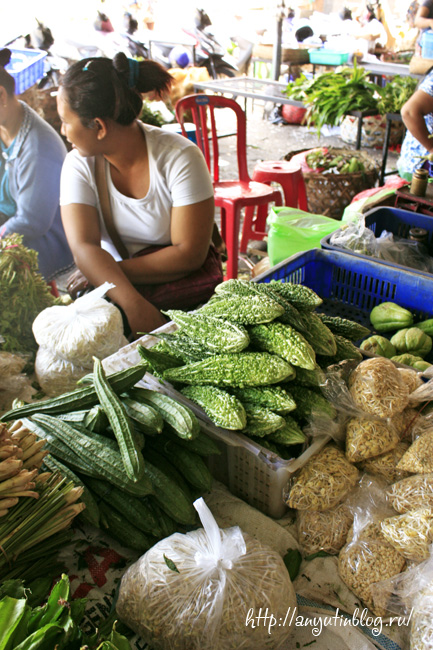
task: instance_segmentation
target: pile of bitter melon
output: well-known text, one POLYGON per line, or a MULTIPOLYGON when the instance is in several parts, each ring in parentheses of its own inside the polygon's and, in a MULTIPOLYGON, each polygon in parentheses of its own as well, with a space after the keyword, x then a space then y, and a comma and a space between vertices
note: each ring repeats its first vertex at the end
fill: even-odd
POLYGON ((261 284, 237 279, 224 282, 217 286, 213 297, 202 307, 194 312, 171 310, 166 312, 178 328, 172 333, 153 333, 160 341, 150 350, 138 345, 138 351, 149 364, 153 374, 169 382, 186 397, 199 405, 215 425, 241 432, 284 458, 293 458, 290 446, 305 442, 303 429, 314 413, 324 413, 333 418, 337 413, 319 389, 324 380, 323 368, 345 359, 361 359, 362 355, 353 342, 367 335, 370 330, 352 321, 315 312, 324 301, 313 291, 302 285, 277 281, 261 284))
POLYGON ((315 149, 306 155, 305 161, 311 169, 316 170, 322 173, 328 173, 341 174, 352 173, 366 170, 363 161, 352 152, 350 151, 339 153, 334 152, 325 147, 322 148, 315 149))

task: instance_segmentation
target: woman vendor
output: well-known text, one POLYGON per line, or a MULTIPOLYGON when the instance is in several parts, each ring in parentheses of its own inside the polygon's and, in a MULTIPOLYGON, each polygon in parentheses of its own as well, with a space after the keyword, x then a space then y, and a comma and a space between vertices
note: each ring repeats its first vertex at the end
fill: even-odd
MULTIPOLYGON (((142 93, 153 93, 160 98, 170 87, 172 78, 163 67, 149 60, 139 62, 119 53, 113 60, 103 57, 85 59, 72 65, 63 77, 58 96, 58 110, 62 123, 62 132, 74 148, 65 159, 61 182, 61 208, 63 224, 77 267, 91 285, 98 286, 107 280, 116 286, 106 295, 124 312, 133 336, 141 332, 150 331, 166 322, 159 309, 161 303, 152 299, 152 290, 161 286, 163 291, 179 286, 179 291, 190 283, 190 301, 199 302, 193 290, 194 278, 209 273, 207 292, 201 299, 207 300, 222 277, 220 260, 208 272, 214 216, 213 185, 203 156, 198 147, 185 137, 143 123, 137 119, 142 109, 142 93)), ((193 307, 185 295, 184 309, 193 307)))
POLYGON ((11 50, 3 49, 0 54, 0 237, 15 233, 21 234, 25 246, 38 252, 39 270, 48 282, 57 274, 71 266, 73 262, 72 255, 68 245, 61 220, 59 202, 61 168, 67 152, 65 145, 57 132, 32 109, 15 95, 15 80, 5 69, 11 58, 11 50))
POLYGON ((407 129, 402 145, 401 152, 397 165, 400 177, 410 180, 415 170, 426 165, 426 160, 422 158, 433 152, 433 68, 426 75, 413 94, 403 106, 401 110, 402 119, 407 129))

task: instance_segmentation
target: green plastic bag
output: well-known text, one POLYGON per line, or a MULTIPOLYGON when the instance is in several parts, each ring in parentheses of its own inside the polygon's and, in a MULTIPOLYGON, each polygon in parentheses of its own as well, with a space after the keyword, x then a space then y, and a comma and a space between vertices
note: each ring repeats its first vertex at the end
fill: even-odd
POLYGON ((299 252, 303 252, 315 248, 320 248, 322 238, 338 229, 341 224, 337 220, 321 215, 306 212, 299 209, 284 206, 271 208, 267 219, 268 229, 268 251, 271 267, 299 252))

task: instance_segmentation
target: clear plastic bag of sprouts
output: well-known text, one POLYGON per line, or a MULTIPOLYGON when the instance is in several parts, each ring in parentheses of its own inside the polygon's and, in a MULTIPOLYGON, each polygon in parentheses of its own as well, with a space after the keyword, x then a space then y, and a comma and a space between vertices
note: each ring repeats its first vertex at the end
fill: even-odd
POLYGON ((347 542, 340 552, 338 559, 338 571, 341 578, 348 588, 355 593, 365 606, 378 616, 386 616, 387 599, 383 593, 383 599, 373 601, 371 586, 377 582, 386 580, 402 572, 406 565, 406 560, 387 540, 381 530, 381 522, 392 514, 392 510, 387 503, 383 482, 375 478, 364 475, 359 484, 357 497, 353 507, 354 518, 352 527, 347 536, 347 542))
POLYGON ((77 299, 69 305, 55 305, 40 312, 33 322, 32 328, 34 336, 39 346, 49 349, 58 356, 77 366, 93 368, 93 356, 103 359, 116 352, 127 343, 124 334, 122 315, 118 308, 103 297, 114 285, 109 283, 105 283, 90 292, 77 299))
POLYGON ((374 602, 387 600, 387 614, 393 617, 394 622, 398 622, 399 626, 405 626, 409 634, 409 641, 406 646, 412 650, 433 650, 433 546, 429 545, 429 557, 424 561, 396 576, 373 585, 371 589, 374 602))
POLYGON ((290 625, 273 625, 271 635, 267 625, 255 625, 254 620, 260 609, 269 611, 277 622, 285 620, 288 609, 296 614, 296 596, 287 570, 279 554, 241 531, 239 527, 220 529, 202 498, 193 503, 199 514, 203 528, 184 534, 176 533, 157 543, 126 571, 121 582, 117 607, 119 618, 138 634, 155 650, 239 650, 276 649, 281 647, 290 635, 290 625))

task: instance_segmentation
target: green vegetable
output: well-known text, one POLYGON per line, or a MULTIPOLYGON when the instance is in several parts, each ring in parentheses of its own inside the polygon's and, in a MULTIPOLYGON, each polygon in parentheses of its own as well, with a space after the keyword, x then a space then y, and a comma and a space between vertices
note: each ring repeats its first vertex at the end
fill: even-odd
POLYGON ((280 415, 268 409, 248 403, 244 403, 244 405, 247 417, 247 424, 243 432, 256 437, 261 437, 266 436, 275 431, 282 428, 285 424, 284 418, 280 415))
POLYGON ((178 329, 175 333, 161 332, 156 332, 151 335, 156 337, 167 346, 169 351, 174 355, 181 359, 183 363, 193 363, 215 355, 210 350, 196 340, 181 334, 178 329))
POLYGON ((263 350, 279 356, 290 364, 312 370, 316 364, 316 356, 313 348, 301 334, 289 325, 278 322, 270 322, 272 323, 250 326, 249 333, 252 346, 260 350, 263 350))
POLYGON ((32 324, 37 315, 43 310, 59 302, 51 293, 49 287, 39 271, 37 251, 23 246, 23 236, 18 234, 11 234, 0 239, 0 292, 1 298, 0 333, 4 341, 2 349, 9 352, 36 351, 38 347, 32 332, 32 324))
POLYGON ((122 397, 122 402, 128 415, 133 421, 136 428, 148 435, 156 435, 161 433, 163 429, 164 421, 160 412, 148 404, 123 396, 122 397))
POLYGON ((304 327, 303 335, 310 344, 316 353, 327 356, 335 355, 337 351, 337 344, 334 335, 328 326, 320 319, 318 315, 312 312, 304 312, 302 315, 304 327))
POLYGON ((391 343, 400 354, 405 353, 409 353, 423 358, 431 351, 433 343, 432 338, 427 334, 417 327, 412 327, 408 328, 404 328, 395 333, 390 340, 391 343))
POLYGON ((213 480, 210 472, 202 458, 184 446, 179 445, 175 442, 158 438, 152 441, 152 447, 169 460, 170 462, 192 486, 203 492, 211 490, 213 480))
POLYGON ((338 125, 343 117, 351 111, 370 111, 374 114, 378 112, 378 99, 382 94, 382 87, 369 81, 369 73, 363 68, 357 66, 355 61, 353 68, 345 67, 338 71, 326 72, 308 81, 304 74, 295 81, 288 84, 285 92, 288 97, 301 101, 307 109, 306 122, 308 126, 314 124, 319 135, 323 125, 338 125))
POLYGON ((389 339, 379 335, 374 335, 364 340, 359 347, 366 352, 380 356, 390 358, 396 355, 396 349, 389 339))
POLYGON ((183 364, 182 361, 175 358, 171 355, 152 349, 146 348, 140 344, 137 345, 137 350, 141 358, 148 363, 149 368, 149 372, 158 377, 162 378, 164 370, 171 367, 175 367, 183 364))
POLYGON ((39 426, 48 431, 66 445, 88 464, 95 469, 100 477, 130 493, 136 496, 144 496, 152 491, 149 481, 144 474, 137 482, 128 478, 125 472, 123 463, 120 453, 114 451, 108 446, 109 439, 103 444, 54 417, 44 414, 37 414, 32 418, 39 426))
POLYGON ((352 341, 356 341, 369 335, 371 331, 366 327, 354 321, 344 318, 335 316, 331 316, 320 313, 317 314, 322 321, 334 334, 338 334, 352 341))
POLYGON ((313 415, 319 414, 327 416, 332 419, 336 417, 337 412, 333 405, 326 399, 320 391, 302 386, 298 386, 292 385, 288 391, 294 399, 297 405, 297 409, 292 413, 296 417, 302 418, 307 420, 313 415))
POLYGON ((415 327, 417 327, 430 336, 433 336, 433 318, 415 323, 415 327))
POLYGON ((304 443, 307 439, 301 428, 295 419, 292 416, 284 415, 285 424, 280 428, 269 435, 269 440, 277 444, 287 446, 304 443))
POLYGON ((395 303, 391 302, 383 302, 372 309, 370 313, 370 320, 374 328, 379 332, 385 332, 400 329, 407 327, 411 327, 413 323, 413 316, 411 312, 395 303))
POLYGON ((197 403, 205 412, 215 425, 231 430, 243 429, 246 425, 246 417, 245 410, 241 402, 235 396, 216 386, 198 385, 193 385, 182 388, 181 393, 186 397, 197 403))
MULTIPOLYGON (((159 413, 164 421, 179 437, 187 439, 192 439, 198 436, 200 430, 200 426, 197 418, 193 411, 188 407, 181 404, 173 398, 167 395, 152 390, 136 387, 127 392, 136 401, 149 405, 159 413)), ((179 369, 175 368, 165 371, 164 376, 166 372, 174 372, 177 370, 182 370, 183 366, 179 369)))
POLYGON ((428 369, 432 365, 426 361, 421 357, 409 353, 405 353, 400 355, 397 355, 391 358, 392 361, 410 366, 416 370, 422 372, 428 369))
POLYGON ((132 423, 120 399, 119 399, 107 380, 100 359, 94 358, 94 385, 100 403, 106 414, 117 441, 126 475, 134 482, 138 481, 143 474, 144 468, 144 460, 141 452, 137 446, 134 437, 134 432, 132 423))
POLYGON ((153 487, 154 495, 153 495, 159 506, 165 512, 175 521, 181 524, 192 525, 196 523, 196 512, 188 496, 182 491, 180 487, 174 480, 167 476, 158 468, 148 461, 145 463, 145 472, 153 487))
POLYGON ((180 310, 169 310, 164 312, 179 327, 181 334, 194 339, 215 353, 228 352, 239 352, 248 346, 249 339, 247 330, 243 327, 222 319, 204 315, 199 312, 188 313, 180 310))
POLYGON ((256 386, 274 384, 278 383, 293 374, 292 366, 276 355, 265 352, 239 352, 241 353, 223 354, 202 361, 165 371, 164 377, 167 381, 194 385, 239 386, 256 386))
POLYGON ((262 386, 257 387, 232 388, 231 392, 242 402, 252 403, 269 409, 280 414, 286 414, 295 409, 296 405, 291 395, 283 388, 279 386, 262 386))
POLYGON ((378 102, 378 110, 379 114, 384 115, 387 113, 399 113, 403 105, 413 94, 419 81, 415 77, 395 75, 386 84, 382 90, 380 98, 378 102))
POLYGON ((143 553, 154 545, 155 540, 141 531, 138 527, 133 524, 122 514, 118 511, 114 509, 104 501, 100 502, 101 520, 104 527, 108 529, 109 535, 113 537, 123 545, 143 553))
POLYGON ((234 322, 235 323, 246 325, 269 322, 280 316, 284 313, 284 307, 270 297, 263 295, 250 295, 242 296, 235 294, 224 294, 210 299, 208 303, 199 309, 198 313, 234 322))
POLYGON ((282 296, 300 311, 312 311, 321 305, 322 305, 323 301, 313 290, 306 286, 290 282, 285 282, 278 280, 271 280, 269 285, 272 290, 273 291, 282 296))
MULTIPOLYGON (((25 405, 11 410, 4 413, 0 419, 2 421, 7 421, 20 419, 38 413, 43 413, 53 415, 61 414, 69 411, 80 410, 91 407, 98 403, 98 398, 94 386, 87 386, 44 401, 25 405)), ((120 394, 135 385, 139 380, 143 378, 147 368, 147 364, 143 363, 139 364, 112 374, 107 377, 107 381, 116 393, 120 394)))

